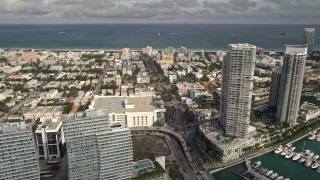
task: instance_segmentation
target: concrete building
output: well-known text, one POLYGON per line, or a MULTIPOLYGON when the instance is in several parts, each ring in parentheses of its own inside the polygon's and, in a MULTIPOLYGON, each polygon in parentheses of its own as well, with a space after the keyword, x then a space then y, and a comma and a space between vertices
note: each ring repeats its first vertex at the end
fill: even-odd
POLYGON ((109 119, 110 124, 116 124, 118 123, 125 124, 129 127, 151 127, 157 121, 164 121, 165 113, 166 110, 162 101, 157 101, 151 96, 131 96, 127 97, 117 96, 95 96, 88 109, 104 110, 109 115, 108 119, 109 119))
POLYGON ((313 119, 314 119, 320 116, 320 107, 313 104, 307 103, 305 102, 301 107, 301 120, 305 122, 310 120, 313 119))
POLYGON ((151 56, 153 51, 152 48, 153 47, 148 46, 144 48, 142 48, 142 53, 147 55, 151 56))
POLYGON ((290 126, 296 125, 298 114, 300 107, 300 101, 303 82, 303 78, 304 72, 305 62, 307 54, 307 50, 306 46, 287 46, 284 57, 281 75, 281 80, 280 84, 279 97, 276 115, 277 119, 280 124, 287 124, 290 126))
POLYGON ((62 117, 63 127, 67 146, 69 170, 69 179, 115 179, 119 180, 126 179, 130 179, 133 167, 133 151, 131 133, 129 129, 122 125, 117 125, 113 126, 109 124, 107 115, 103 111, 87 110, 88 111, 76 113, 75 115, 66 115, 62 117))
POLYGON ((308 56, 312 55, 313 47, 314 49, 315 39, 315 28, 305 28, 304 31, 303 38, 303 42, 302 42, 307 48, 307 52, 308 56))
POLYGON ((50 89, 48 93, 46 95, 47 100, 48 99, 52 99, 58 94, 58 90, 56 89, 50 89))
POLYGON ((272 77, 270 89, 269 101, 269 105, 272 109, 276 109, 278 101, 279 95, 279 91, 281 79, 281 68, 276 68, 272 73, 272 77))
POLYGON ((250 121, 251 101, 252 101, 253 79, 255 63, 256 55, 256 47, 252 45, 248 44, 229 44, 229 50, 224 59, 223 64, 222 90, 221 94, 220 117, 220 121, 223 126, 225 130, 226 135, 230 135, 239 138, 244 138, 248 137, 248 130, 250 121))
POLYGON ((65 107, 61 106, 41 106, 34 108, 29 110, 29 111, 24 112, 23 115, 25 120, 29 119, 36 120, 41 117, 50 118, 60 117, 62 115, 63 109, 65 107))
POLYGON ((37 157, 36 145, 34 140, 31 127, 23 122, 18 123, 5 123, 0 126, 0 179, 17 180, 23 179, 34 180, 40 180, 39 163, 37 157))
POLYGON ((34 133, 36 141, 38 153, 39 155, 39 159, 45 159, 60 158, 59 142, 60 143, 64 144, 64 136, 63 131, 61 127, 62 123, 60 118, 52 118, 48 119, 44 118, 41 118, 40 123, 42 120, 42 122, 38 127, 34 133))

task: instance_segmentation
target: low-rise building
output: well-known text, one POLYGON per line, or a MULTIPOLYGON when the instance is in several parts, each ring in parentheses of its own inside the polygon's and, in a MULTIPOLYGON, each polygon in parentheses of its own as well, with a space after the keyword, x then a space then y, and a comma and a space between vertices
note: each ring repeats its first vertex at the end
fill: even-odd
POLYGON ((29 119, 36 120, 41 117, 49 118, 53 118, 60 117, 62 114, 63 110, 63 106, 38 106, 23 113, 24 118, 25 120, 29 119))
POLYGON ((300 114, 301 120, 305 122, 310 120, 313 119, 314 119, 320 116, 320 107, 310 103, 304 103, 301 107, 300 114))
POLYGON ((151 96, 130 96, 126 97, 118 96, 95 96, 88 109, 104 110, 109 116, 109 121, 111 124, 122 123, 126 124, 129 127, 151 127, 155 122, 160 121, 164 121, 165 115, 165 110, 163 102, 155 99, 151 96))

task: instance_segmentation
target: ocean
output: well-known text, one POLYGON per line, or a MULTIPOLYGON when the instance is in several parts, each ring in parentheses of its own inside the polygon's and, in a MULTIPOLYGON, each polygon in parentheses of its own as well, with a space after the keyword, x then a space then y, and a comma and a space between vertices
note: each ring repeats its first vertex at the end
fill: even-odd
MULTIPOLYGON (((262 161, 262 167, 272 170, 277 173, 291 180, 313 180, 320 179, 320 173, 310 167, 304 166, 304 163, 300 163, 291 159, 285 159, 282 155, 276 154, 272 151, 273 152, 268 153, 252 159, 251 162, 262 161)), ((244 163, 239 164, 235 165, 225 169, 217 172, 213 174, 216 180, 238 180, 243 179, 233 174, 232 171, 237 171, 241 169, 246 171, 246 167, 244 163)), ((308 149, 316 154, 320 155, 320 142, 310 140, 306 137, 292 144, 296 148, 295 152, 302 152, 304 148, 305 150, 308 149)))
MULTIPOLYGON (((138 50, 149 45, 156 49, 164 49, 169 46, 178 47, 184 46, 189 49, 200 50, 226 50, 229 43, 250 43, 269 51, 283 51, 285 44, 301 44, 302 40, 302 34, 305 27, 314 27, 320 30, 320 25, 255 25, 207 24, 104 24, 44 25, 16 25, 0 24, 0 48, 26 48, 49 49, 121 49, 125 47, 138 50)), ((320 33, 317 33, 315 49, 320 49, 319 43, 320 39, 320 33)))

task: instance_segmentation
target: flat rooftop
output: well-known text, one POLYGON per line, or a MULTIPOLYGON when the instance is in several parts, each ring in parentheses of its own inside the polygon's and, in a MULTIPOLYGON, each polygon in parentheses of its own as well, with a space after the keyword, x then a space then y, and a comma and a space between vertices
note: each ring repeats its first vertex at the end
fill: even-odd
POLYGON ((151 96, 147 97, 137 97, 133 96, 129 97, 123 97, 103 96, 95 96, 95 97, 91 105, 92 105, 91 109, 97 109, 97 110, 101 109, 106 111, 108 113, 112 113, 137 112, 148 112, 153 111, 157 108, 151 96))
POLYGON ((21 132, 28 131, 30 130, 30 126, 26 124, 24 123, 26 122, 17 122, 15 123, 4 123, 0 124, 0 134, 8 134, 17 132, 21 132))
POLYGON ((57 118, 53 119, 45 119, 38 127, 36 131, 37 132, 41 132, 41 129, 44 128, 48 131, 50 132, 51 130, 51 132, 54 131, 58 131, 60 128, 62 124, 61 120, 60 118, 57 118))

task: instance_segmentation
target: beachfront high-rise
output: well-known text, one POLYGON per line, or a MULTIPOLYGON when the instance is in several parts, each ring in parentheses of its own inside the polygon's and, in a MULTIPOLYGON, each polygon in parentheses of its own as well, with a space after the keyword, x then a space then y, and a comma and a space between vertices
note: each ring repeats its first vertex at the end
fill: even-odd
POLYGON ((225 130, 226 135, 234 136, 238 138, 244 138, 248 137, 250 117, 251 106, 253 85, 253 80, 255 63, 256 55, 256 46, 248 44, 229 44, 229 50, 226 55, 223 62, 222 90, 221 95, 220 116, 220 120, 225 130))
POLYGON ((270 90, 269 101, 269 105, 272 109, 273 111, 276 110, 278 101, 279 93, 280 84, 281 80, 281 68, 277 68, 272 72, 272 76, 270 90))
POLYGON ((303 44, 307 46, 307 52, 308 56, 312 55, 313 47, 314 49, 315 39, 315 28, 306 28, 304 29, 303 40, 303 44))
POLYGON ((37 152, 35 143, 31 127, 23 122, 18 123, 5 123, 0 126, 0 179, 16 180, 17 179, 39 180, 40 178, 39 165, 37 152))
POLYGON ((129 129, 120 124, 111 126, 108 122, 108 116, 103 111, 87 110, 84 112, 80 112, 73 115, 66 115, 62 117, 63 126, 67 148, 69 168, 69 179, 120 179, 130 179, 132 174, 133 152, 131 133, 129 129))
POLYGON ((306 58, 307 54, 307 47, 304 45, 299 45, 297 46, 287 46, 285 51, 282 69, 281 75, 281 79, 279 91, 279 96, 276 115, 277 119, 280 124, 286 124, 290 126, 296 125, 298 114, 300 107, 300 101, 303 82, 304 71, 306 58))

